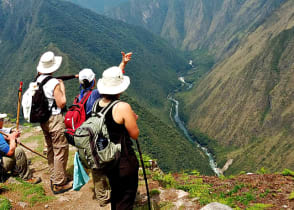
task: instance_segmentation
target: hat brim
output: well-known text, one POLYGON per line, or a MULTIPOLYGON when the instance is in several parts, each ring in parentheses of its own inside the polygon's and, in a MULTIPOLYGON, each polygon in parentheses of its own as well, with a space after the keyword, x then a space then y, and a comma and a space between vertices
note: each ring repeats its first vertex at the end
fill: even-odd
POLYGON ((123 92, 127 89, 130 84, 130 78, 127 76, 123 76, 123 81, 120 85, 116 86, 109 87, 104 85, 102 81, 102 79, 99 79, 97 84, 97 88, 100 94, 114 95, 119 94, 123 92))
POLYGON ((62 61, 62 57, 60 56, 55 56, 54 59, 55 63, 50 67, 48 68, 44 67, 40 62, 38 66, 37 65, 37 70, 39 73, 46 74, 52 73, 58 70, 61 65, 62 61))
POLYGON ((0 119, 3 119, 7 117, 7 114, 3 113, 4 114, 0 114, 0 119))

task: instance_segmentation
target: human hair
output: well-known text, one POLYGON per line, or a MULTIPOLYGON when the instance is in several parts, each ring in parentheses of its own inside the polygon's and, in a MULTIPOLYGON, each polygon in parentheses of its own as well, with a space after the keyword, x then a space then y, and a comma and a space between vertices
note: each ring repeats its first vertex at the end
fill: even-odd
POLYGON ((83 79, 82 83, 81 84, 81 85, 83 89, 87 89, 94 86, 95 80, 92 80, 90 83, 87 79, 83 79))
POLYGON ((115 100, 119 99, 120 94, 112 95, 105 94, 101 94, 102 97, 107 99, 108 100, 114 101, 115 100))

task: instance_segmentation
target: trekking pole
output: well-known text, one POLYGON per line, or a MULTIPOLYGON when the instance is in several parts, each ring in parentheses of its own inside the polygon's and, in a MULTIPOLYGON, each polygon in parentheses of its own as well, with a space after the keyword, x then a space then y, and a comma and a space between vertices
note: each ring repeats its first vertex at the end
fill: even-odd
POLYGON ((142 156, 142 154, 138 140, 136 140, 136 142, 139 154, 142 167, 144 177, 146 188, 147 194, 148 204, 149 210, 151 210, 151 206, 150 197, 148 185, 147 178, 145 170, 144 163, 142 156))
POLYGON ((19 129, 19 122, 20 108, 21 101, 22 89, 23 83, 21 80, 18 92, 18 102, 17 113, 16 128, 18 131, 19 129))
MULTIPOLYGON (((24 145, 23 143, 19 142, 18 144, 25 148, 26 149, 32 152, 33 153, 34 153, 42 157, 47 160, 48 160, 47 157, 46 157, 39 153, 24 145)), ((7 137, 8 135, 5 133, 1 131, 0 130, 0 134, 1 134, 7 137)))

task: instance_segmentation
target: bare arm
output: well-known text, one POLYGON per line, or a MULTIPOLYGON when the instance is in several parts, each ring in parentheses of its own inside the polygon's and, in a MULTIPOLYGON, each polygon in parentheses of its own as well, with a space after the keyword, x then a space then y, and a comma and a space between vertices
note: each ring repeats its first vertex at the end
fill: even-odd
POLYGON ((66 100, 65 89, 64 84, 62 80, 59 80, 59 84, 55 86, 54 93, 53 93, 56 103, 57 107, 61 108, 62 110, 66 104, 66 100))
POLYGON ((119 66, 119 68, 123 71, 121 72, 125 73, 125 70, 124 70, 127 63, 131 60, 132 52, 130 52, 126 54, 123 52, 121 52, 122 56, 122 60, 119 66))
POLYGON ((129 104, 124 102, 121 102, 117 104, 115 109, 114 112, 114 119, 117 123, 122 124, 124 124, 131 138, 137 140, 139 135, 139 129, 136 122, 138 117, 134 112, 129 104))
POLYGON ((6 139, 9 141, 9 146, 10 148, 7 154, 6 155, 8 156, 12 156, 14 154, 16 147, 16 139, 18 135, 19 137, 19 133, 18 132, 14 132, 12 133, 7 135, 6 139))

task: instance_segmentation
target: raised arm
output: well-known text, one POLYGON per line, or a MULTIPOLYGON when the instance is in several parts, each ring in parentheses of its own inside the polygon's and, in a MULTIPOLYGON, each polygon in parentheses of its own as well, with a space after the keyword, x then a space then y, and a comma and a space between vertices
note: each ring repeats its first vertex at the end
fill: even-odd
POLYGON ((125 73, 125 70, 124 70, 127 63, 131 60, 132 52, 130 52, 126 54, 123 52, 121 52, 122 56, 122 60, 119 66, 119 68, 123 71, 121 72, 125 73))

